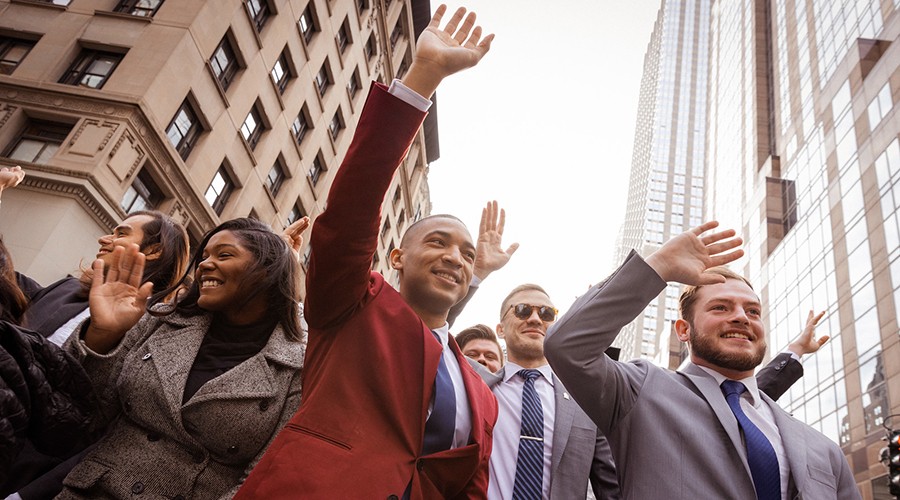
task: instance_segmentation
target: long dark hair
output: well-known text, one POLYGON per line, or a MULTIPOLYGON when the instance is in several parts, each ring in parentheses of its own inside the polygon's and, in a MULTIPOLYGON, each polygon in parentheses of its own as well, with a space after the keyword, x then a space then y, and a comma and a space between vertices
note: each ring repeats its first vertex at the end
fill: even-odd
POLYGON ((298 262, 285 241, 271 230, 269 226, 251 218, 239 218, 224 222, 206 234, 194 253, 187 270, 173 286, 154 296, 148 303, 148 311, 155 315, 165 315, 175 312, 189 316, 209 313, 197 305, 199 294, 199 284, 190 278, 203 260, 203 253, 212 236, 223 231, 231 231, 256 258, 253 266, 247 270, 248 275, 257 272, 260 277, 258 282, 246 288, 247 294, 243 303, 247 303, 260 294, 264 294, 271 310, 282 326, 288 339, 294 341, 299 341, 302 337, 299 321, 299 303, 298 262), (171 308, 153 308, 162 298, 178 290, 184 286, 188 290, 180 292, 171 308))
POLYGON ((177 283, 187 268, 189 256, 189 240, 185 228, 170 217, 158 211, 134 211, 129 217, 141 215, 153 218, 142 226, 144 236, 140 245, 142 252, 151 254, 156 253, 156 258, 147 260, 145 265, 142 282, 152 281, 153 285, 153 298, 160 299, 167 297, 171 288, 177 283))
POLYGON ((8 321, 20 326, 24 314, 29 305, 29 301, 19 287, 11 257, 1 238, 0 241, 0 320, 8 321))

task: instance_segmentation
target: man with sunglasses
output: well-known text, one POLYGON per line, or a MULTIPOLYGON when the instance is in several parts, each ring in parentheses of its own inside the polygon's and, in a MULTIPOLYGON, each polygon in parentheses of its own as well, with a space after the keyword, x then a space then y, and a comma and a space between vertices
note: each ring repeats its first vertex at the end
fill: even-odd
POLYGON ((508 363, 495 374, 482 376, 497 398, 499 413, 493 436, 494 441, 490 464, 489 498, 556 498, 560 499, 585 498, 589 482, 597 499, 619 498, 619 489, 608 443, 588 417, 578 406, 552 371, 544 355, 543 344, 546 331, 556 320, 557 311, 545 290, 533 283, 516 287, 504 300, 500 312, 500 321, 496 329, 498 336, 506 340, 508 363))

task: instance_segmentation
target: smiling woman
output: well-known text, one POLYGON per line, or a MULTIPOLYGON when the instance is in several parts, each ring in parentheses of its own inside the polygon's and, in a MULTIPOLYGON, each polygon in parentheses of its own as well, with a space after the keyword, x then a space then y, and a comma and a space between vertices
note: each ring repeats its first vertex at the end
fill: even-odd
MULTIPOLYGON (((104 263, 97 259, 91 294, 92 317, 81 338, 74 337, 66 346, 82 363, 104 400, 101 405, 104 422, 117 418, 98 445, 66 477, 60 498, 119 498, 136 493, 168 498, 230 498, 277 432, 300 405, 301 369, 305 346, 299 320, 298 260, 284 239, 259 221, 246 218, 227 221, 208 233, 197 248, 186 273, 161 296, 181 290, 174 301, 164 305, 158 295, 148 301, 150 289, 139 280, 146 258, 135 245, 114 248, 105 278, 98 271, 104 263)), ((294 234, 299 234, 309 222, 303 219, 294 234)))

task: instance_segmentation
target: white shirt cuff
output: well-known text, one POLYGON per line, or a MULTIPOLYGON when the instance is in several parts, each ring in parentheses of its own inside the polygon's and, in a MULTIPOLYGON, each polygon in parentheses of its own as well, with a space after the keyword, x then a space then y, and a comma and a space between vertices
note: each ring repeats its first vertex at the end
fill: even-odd
POLYGON ((388 92, 392 95, 398 98, 422 112, 427 112, 432 104, 431 100, 422 96, 405 85, 398 79, 394 79, 389 87, 388 92))
POLYGON ((790 356, 794 359, 799 362, 801 361, 801 356, 789 350, 786 350, 782 352, 785 353, 790 354, 790 356))

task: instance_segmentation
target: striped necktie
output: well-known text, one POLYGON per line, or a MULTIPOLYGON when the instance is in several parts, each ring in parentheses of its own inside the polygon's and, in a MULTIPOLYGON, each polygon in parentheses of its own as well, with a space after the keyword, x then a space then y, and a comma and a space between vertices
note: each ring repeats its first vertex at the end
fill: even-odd
POLYGON ((740 395, 747 390, 743 383, 731 380, 727 380, 722 383, 721 387, 730 408, 734 414, 743 433, 747 454, 747 458, 758 500, 781 500, 780 471, 776 453, 770 442, 763 433, 746 415, 740 405, 740 395))
POLYGON ((534 385, 534 380, 542 374, 536 369, 522 369, 516 374, 524 379, 522 402, 522 409, 521 428, 513 493, 513 500, 533 500, 542 498, 542 486, 544 445, 543 438, 544 422, 542 405, 534 385))

